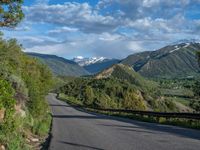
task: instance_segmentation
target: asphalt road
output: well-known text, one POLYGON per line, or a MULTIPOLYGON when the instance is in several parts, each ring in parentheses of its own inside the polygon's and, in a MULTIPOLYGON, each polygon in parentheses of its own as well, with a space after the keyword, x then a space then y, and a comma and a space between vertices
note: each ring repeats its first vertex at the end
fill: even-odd
POLYGON ((148 123, 141 122, 128 119, 107 116, 99 114, 85 112, 77 109, 70 106, 64 102, 57 100, 53 94, 49 94, 47 97, 49 103, 52 109, 53 120, 52 131, 52 137, 49 149, 52 150, 200 150, 200 131, 182 128, 171 126, 148 123))

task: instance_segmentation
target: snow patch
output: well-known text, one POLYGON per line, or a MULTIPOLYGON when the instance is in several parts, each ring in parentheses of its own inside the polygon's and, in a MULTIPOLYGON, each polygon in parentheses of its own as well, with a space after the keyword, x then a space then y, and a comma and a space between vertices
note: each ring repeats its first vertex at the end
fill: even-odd
POLYGON ((73 59, 71 60, 77 63, 81 66, 86 66, 92 64, 103 62, 106 58, 104 57, 99 57, 85 58, 81 56, 78 56, 73 59))
POLYGON ((168 53, 172 53, 180 49, 178 46, 177 48, 175 47, 176 48, 172 50, 168 53))
POLYGON ((187 48, 190 44, 191 43, 185 43, 185 47, 184 45, 183 48, 187 48))

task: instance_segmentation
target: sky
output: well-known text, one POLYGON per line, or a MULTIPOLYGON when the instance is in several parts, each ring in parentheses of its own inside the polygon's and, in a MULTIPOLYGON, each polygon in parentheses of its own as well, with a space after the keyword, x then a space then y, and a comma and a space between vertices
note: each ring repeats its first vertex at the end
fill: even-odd
POLYGON ((109 58, 124 58, 131 54, 143 51, 155 50, 174 42, 184 39, 200 39, 200 0, 86 0, 24 0, 23 9, 26 18, 14 29, 2 29, 6 38, 16 38, 23 46, 25 52, 34 52, 46 54, 53 54, 70 59, 77 56, 90 57, 99 57, 101 56, 109 58))

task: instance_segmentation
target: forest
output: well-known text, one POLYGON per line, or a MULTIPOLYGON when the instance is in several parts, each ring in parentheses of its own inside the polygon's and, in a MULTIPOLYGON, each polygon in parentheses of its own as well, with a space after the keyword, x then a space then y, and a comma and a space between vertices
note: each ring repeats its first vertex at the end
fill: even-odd
POLYGON ((128 66, 122 65, 115 65, 112 73, 108 76, 103 73, 100 74, 95 77, 84 77, 75 79, 68 83, 57 91, 59 93, 64 94, 66 99, 70 99, 75 102, 87 106, 101 108, 111 108, 139 110, 148 110, 168 112, 171 111, 178 111, 175 104, 170 100, 163 100, 161 96, 161 92, 156 82, 150 81, 145 79, 128 66), (108 77, 103 78, 104 75, 108 77))

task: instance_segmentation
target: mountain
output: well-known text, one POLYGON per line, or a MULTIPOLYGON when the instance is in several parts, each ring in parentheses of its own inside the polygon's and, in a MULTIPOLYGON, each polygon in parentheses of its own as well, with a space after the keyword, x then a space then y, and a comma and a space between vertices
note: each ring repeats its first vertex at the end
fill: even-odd
POLYGON ((81 66, 86 70, 92 74, 95 74, 100 72, 107 68, 108 68, 115 64, 119 63, 119 60, 115 59, 108 59, 104 57, 97 57, 85 58, 81 56, 78 56, 74 58, 71 60, 77 63, 81 66))
POLYGON ((69 82, 65 85, 59 89, 59 93, 63 94, 64 92, 68 99, 69 99, 75 103, 88 106, 100 108, 115 108, 121 109, 144 110, 168 111, 174 111, 177 109, 175 104, 171 101, 166 100, 163 98, 161 98, 159 90, 157 83, 148 80, 141 76, 139 73, 135 72, 133 68, 122 64, 118 64, 108 68, 94 76, 83 78, 78 78, 69 82))
POLYGON ((152 82, 148 80, 143 77, 133 69, 133 68, 126 65, 120 63, 120 64, 113 65, 112 67, 108 68, 103 71, 99 73, 94 77, 97 79, 114 78, 115 78, 122 81, 126 81, 130 83, 135 86, 140 87, 141 90, 146 91, 149 89, 147 88, 151 89, 155 88, 155 84, 152 82))
POLYGON ((126 58, 126 59, 122 60, 122 63, 130 66, 134 68, 135 71, 146 77, 154 77, 152 78, 161 77, 165 78, 174 77, 186 77, 198 75, 199 68, 198 65, 196 57, 196 53, 200 48, 200 43, 197 43, 191 42, 189 43, 184 43, 166 46, 156 51, 151 51, 143 52, 131 55, 126 58))
POLYGON ((96 62, 96 63, 84 66, 85 69, 92 74, 95 74, 100 72, 107 68, 111 67, 112 65, 120 63, 119 62, 119 60, 115 59, 104 59, 104 60, 100 62, 96 62))
POLYGON ((74 58, 71 60, 77 63, 81 66, 85 66, 97 63, 103 62, 106 58, 102 57, 95 57, 89 58, 85 58, 81 56, 78 56, 74 58))
POLYGON ((180 40, 179 40, 175 42, 174 42, 171 44, 169 45, 176 45, 186 43, 200 43, 200 40, 198 39, 182 39, 180 40))
POLYGON ((40 54, 36 53, 27 53, 28 55, 39 59, 43 63, 49 66, 53 73, 57 75, 68 76, 76 76, 89 75, 89 72, 84 69, 84 68, 80 66, 76 63, 70 60, 64 59, 64 58, 53 55, 40 54))

